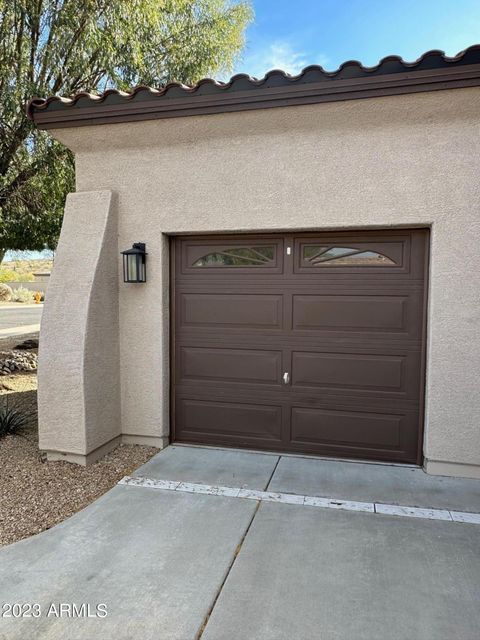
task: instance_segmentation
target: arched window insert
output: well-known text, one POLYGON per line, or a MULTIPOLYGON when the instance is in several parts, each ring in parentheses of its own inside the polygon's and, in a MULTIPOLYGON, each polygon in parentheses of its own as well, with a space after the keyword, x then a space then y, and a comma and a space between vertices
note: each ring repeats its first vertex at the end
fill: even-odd
POLYGON ((195 267, 253 267, 274 266, 275 245, 262 247, 235 247, 218 250, 205 255, 195 261, 192 266, 195 267))
POLYGON ((366 249, 358 249, 351 247, 327 246, 319 246, 309 245, 303 247, 303 260, 313 266, 389 266, 398 264, 390 258, 378 252, 366 249))

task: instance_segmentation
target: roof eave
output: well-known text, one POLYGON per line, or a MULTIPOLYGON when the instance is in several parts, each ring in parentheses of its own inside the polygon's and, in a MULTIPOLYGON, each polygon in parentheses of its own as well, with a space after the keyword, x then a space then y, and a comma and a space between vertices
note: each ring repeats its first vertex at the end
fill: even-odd
POLYGON ((302 74, 293 79, 285 74, 272 86, 265 81, 267 77, 282 72, 270 72, 262 82, 249 79, 248 89, 232 89, 236 80, 244 76, 237 76, 224 85, 210 81, 202 81, 192 89, 178 85, 169 85, 162 90, 153 90, 146 87, 139 87, 129 94, 110 90, 99 96, 80 94, 71 99, 54 98, 30 100, 27 110, 29 116, 40 129, 53 129, 123 122, 210 114, 348 100, 479 86, 480 82, 480 61, 473 64, 450 64, 438 68, 420 69, 403 65, 405 71, 379 74, 369 73, 361 76, 344 78, 325 73, 316 81, 302 81, 302 74), (203 94, 198 93, 198 88, 206 83, 214 84, 215 92, 203 94), (122 100, 112 104, 108 99, 111 95, 120 96, 122 100), (76 105, 83 98, 92 103, 80 106, 76 105), (173 97, 171 87, 180 88, 173 97))

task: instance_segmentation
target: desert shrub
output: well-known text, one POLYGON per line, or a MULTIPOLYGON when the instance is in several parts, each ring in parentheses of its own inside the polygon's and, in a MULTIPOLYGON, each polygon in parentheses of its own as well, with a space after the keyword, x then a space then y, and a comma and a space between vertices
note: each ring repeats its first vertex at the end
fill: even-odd
POLYGON ((18 281, 18 276, 17 272, 12 270, 6 269, 0 269, 0 283, 15 281, 18 281))
POLYGON ((0 437, 21 432, 28 425, 28 421, 25 415, 14 407, 2 406, 0 408, 0 437))
POLYGON ((7 301, 11 300, 12 296, 13 293, 11 288, 7 285, 3 283, 0 283, 0 301, 7 301))
POLYGON ((21 273, 18 271, 13 271, 13 269, 0 269, 0 282, 32 282, 35 280, 35 276, 31 273, 21 273))
POLYGON ((35 276, 31 273, 21 273, 17 271, 12 270, 3 268, 4 269, 0 269, 0 283, 11 282, 17 282, 21 281, 26 282, 33 281, 35 276))
POLYGON ((20 287, 13 290, 12 300, 16 302, 27 303, 33 303, 34 299, 34 293, 26 288, 20 287))

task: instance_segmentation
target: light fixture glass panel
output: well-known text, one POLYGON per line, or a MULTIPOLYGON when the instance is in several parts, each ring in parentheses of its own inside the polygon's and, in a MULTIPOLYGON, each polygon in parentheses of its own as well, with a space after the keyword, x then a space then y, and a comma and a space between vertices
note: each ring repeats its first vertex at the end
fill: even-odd
POLYGON ((136 281, 138 280, 137 273, 137 255, 133 254, 134 255, 128 255, 127 259, 128 269, 128 280, 132 281, 136 281))

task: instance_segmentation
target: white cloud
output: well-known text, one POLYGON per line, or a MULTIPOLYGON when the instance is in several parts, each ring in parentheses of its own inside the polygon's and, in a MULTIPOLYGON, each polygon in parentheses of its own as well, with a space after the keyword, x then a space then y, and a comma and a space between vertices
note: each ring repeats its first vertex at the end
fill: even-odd
POLYGON ((273 69, 280 69, 292 75, 295 75, 301 72, 303 68, 312 64, 318 64, 324 67, 328 62, 328 58, 323 54, 311 56, 304 51, 295 49, 291 43, 287 41, 276 41, 254 51, 247 52, 242 62, 237 67, 237 72, 244 72, 256 78, 262 78, 269 71, 273 69))

